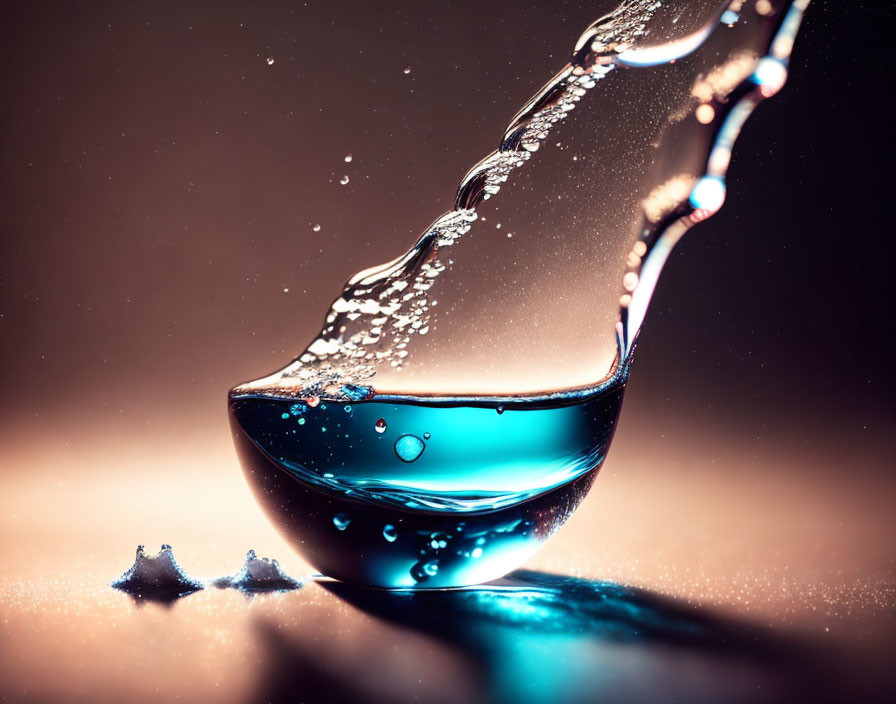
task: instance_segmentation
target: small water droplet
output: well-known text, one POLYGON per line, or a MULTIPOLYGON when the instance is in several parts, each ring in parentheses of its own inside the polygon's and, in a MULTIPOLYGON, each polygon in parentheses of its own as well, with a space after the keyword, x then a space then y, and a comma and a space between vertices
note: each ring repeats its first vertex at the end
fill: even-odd
POLYGON ((312 408, 317 407, 320 403, 320 399, 318 396, 314 396, 307 399, 306 400, 307 405, 312 408))
POLYGON ((275 62, 275 58, 272 56, 267 56, 266 61, 267 65, 272 66, 275 62))
POLYGON ((315 232, 319 232, 321 229, 321 225, 317 224, 315 224, 314 226, 313 224, 312 230, 315 232))
POLYGON ((353 410, 351 405, 347 405, 344 407, 344 411, 347 413, 351 413, 352 411, 353 410))
POLYGON ((342 185, 346 185, 348 184, 350 180, 348 175, 343 175, 341 179, 340 180, 340 184, 342 185))
POLYGON ((430 439, 431 435, 429 432, 425 432, 423 435, 424 439, 430 439))
POLYGON ((385 419, 381 418, 376 421, 375 425, 375 429, 377 433, 384 433, 387 428, 387 424, 385 419))
POLYGON ((403 72, 406 75, 411 73, 411 69, 410 67, 406 67, 403 72))
POLYGON ((425 444, 421 439, 414 435, 406 434, 401 436, 396 440, 394 448, 396 454, 402 461, 410 463, 418 459, 425 449, 425 444))
POLYGON ((481 547, 476 547, 471 553, 471 557, 476 558, 480 558, 483 553, 483 551, 481 547))
POLYGON ((347 163, 348 163, 352 162, 353 158, 353 155, 350 153, 344 157, 344 161, 347 163))
POLYGON ((344 513, 339 513, 334 516, 333 521, 338 530, 343 531, 348 527, 351 521, 350 517, 344 513))
POLYGON ((499 404, 496 408, 496 411, 499 415, 504 413, 504 406, 499 404))
POLYGON ((422 567, 424 572, 429 576, 435 576, 438 572, 439 568, 438 563, 434 561, 429 561, 431 562, 424 563, 422 567))
POLYGON ((298 420, 298 424, 300 425, 304 425, 306 421, 305 418, 299 418, 298 420))
POLYGON ((386 524, 383 529, 383 535, 386 541, 390 542, 394 542, 397 538, 398 534, 397 530, 395 526, 391 524, 386 524))
POLYGON ((290 418, 290 414, 288 413, 282 413, 281 418, 285 420, 290 418))

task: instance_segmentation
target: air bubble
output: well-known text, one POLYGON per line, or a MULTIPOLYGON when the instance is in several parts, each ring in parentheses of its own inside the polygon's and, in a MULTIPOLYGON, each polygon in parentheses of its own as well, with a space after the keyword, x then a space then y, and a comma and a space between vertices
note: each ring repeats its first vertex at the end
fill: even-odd
POLYGON ((409 463, 418 459, 425 449, 425 444, 421 439, 414 435, 406 434, 399 437, 396 441, 394 447, 396 455, 403 461, 409 463))
POLYGON ((413 579, 417 582, 422 582, 434 576, 438 573, 439 567, 437 561, 428 561, 426 562, 418 562, 410 569, 410 573, 413 579))
POLYGON ((450 537, 448 534, 441 532, 436 532, 431 534, 430 539, 430 547, 435 550, 446 548, 450 537))
POLYGON ((339 513, 334 516, 333 521, 334 524, 338 530, 342 531, 346 530, 349 525, 351 521, 350 517, 344 513, 339 513))
POLYGON ((386 524, 383 529, 383 536, 387 542, 395 542, 398 536, 397 530, 395 526, 391 524, 386 524))
POLYGON ((348 175, 343 175, 339 181, 341 185, 346 185, 348 184, 350 180, 348 175))

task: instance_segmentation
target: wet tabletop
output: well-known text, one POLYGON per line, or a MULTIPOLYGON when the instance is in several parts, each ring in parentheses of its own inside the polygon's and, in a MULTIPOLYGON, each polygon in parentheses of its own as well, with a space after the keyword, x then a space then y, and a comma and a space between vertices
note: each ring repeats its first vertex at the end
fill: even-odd
POLYGON ((154 430, 127 439, 88 428, 78 435, 17 437, 3 444, 8 480, 0 500, 3 570, 0 586, 0 690, 8 701, 460 701, 769 701, 804 695, 836 699, 846 692, 878 696, 893 684, 888 665, 894 639, 892 479, 883 480, 887 441, 865 441, 860 451, 851 450, 848 437, 807 444, 794 428, 760 446, 721 427, 700 429, 704 442, 690 443, 696 428, 680 419, 654 417, 638 402, 639 413, 624 416, 608 462, 579 512, 522 570, 495 584, 454 592, 386 593, 310 578, 313 570, 289 549, 260 513, 241 477, 225 427, 202 433, 181 426, 158 438, 154 430), (237 572, 248 549, 278 559, 286 571, 307 581, 296 591, 252 595, 211 587, 174 601, 137 598, 109 588, 107 584, 130 566, 138 542, 152 552, 167 542, 190 575, 209 578, 237 572))

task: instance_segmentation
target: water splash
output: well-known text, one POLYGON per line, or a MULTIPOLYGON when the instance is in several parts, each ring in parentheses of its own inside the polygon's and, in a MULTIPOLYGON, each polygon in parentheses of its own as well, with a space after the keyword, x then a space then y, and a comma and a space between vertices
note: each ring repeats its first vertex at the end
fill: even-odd
POLYGON ((282 569, 276 559, 258 558, 255 551, 250 549, 247 553, 245 561, 242 567, 235 575, 214 580, 214 585, 220 588, 230 587, 249 592, 272 591, 277 591, 297 589, 302 586, 302 581, 287 575, 282 569))
POLYGON ((219 588, 233 588, 246 592, 290 590, 300 588, 304 581, 290 576, 283 571, 276 559, 258 558, 256 552, 250 549, 240 570, 235 575, 209 579, 202 579, 189 576, 175 560, 172 547, 165 544, 156 556, 147 555, 143 545, 138 546, 134 565, 118 578, 110 583, 111 587, 124 591, 137 597, 170 601, 203 589, 210 584, 219 588))
POLYGON ((138 546, 133 566, 110 584, 114 588, 138 595, 184 595, 204 588, 204 582, 188 576, 178 564, 174 558, 171 546, 164 544, 156 556, 147 555, 143 545, 138 546))
POLYGON ((322 331, 298 358, 277 373, 235 388, 234 396, 265 395, 283 397, 344 399, 346 387, 366 390, 369 398, 376 392, 397 392, 411 381, 400 374, 420 354, 421 340, 435 328, 436 288, 440 275, 452 266, 451 249, 471 229, 484 202, 497 195, 516 171, 535 160, 541 148, 589 92, 623 69, 668 66, 699 51, 700 62, 693 62, 690 94, 670 97, 667 119, 654 143, 655 161, 663 157, 668 144, 687 132, 686 144, 694 141, 691 120, 702 129, 700 138, 712 144, 707 159, 702 147, 678 158, 681 163, 651 176, 656 183, 640 200, 640 222, 629 228, 633 233, 614 302, 617 320, 613 333, 614 349, 599 374, 587 380, 588 387, 607 382, 622 371, 630 354, 658 276, 672 246, 690 226, 714 214, 725 200, 724 178, 733 143, 743 123, 759 100, 779 90, 786 78, 786 63, 807 0, 743 2, 629 0, 590 26, 577 41, 569 63, 517 113, 506 130, 499 147, 470 170, 458 186, 453 209, 436 219, 409 252, 387 264, 357 273, 330 307, 322 331))

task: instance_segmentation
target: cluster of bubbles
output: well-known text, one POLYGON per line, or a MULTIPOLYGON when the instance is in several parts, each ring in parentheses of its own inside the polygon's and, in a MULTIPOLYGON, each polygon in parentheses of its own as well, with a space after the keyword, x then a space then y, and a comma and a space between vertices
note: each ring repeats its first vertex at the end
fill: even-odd
MULTIPOLYGON (((426 447, 424 440, 431 437, 430 432, 423 433, 423 439, 413 434, 401 434, 394 443, 394 450, 397 457, 405 463, 413 462, 421 456, 426 447)), ((309 400, 291 404, 288 410, 281 414, 282 420, 291 420, 295 418, 298 425, 303 426, 307 424, 306 414, 309 409, 319 406, 324 411, 328 406, 324 403, 320 403, 320 397, 314 397, 309 400)), ((374 430, 378 435, 386 432, 388 426, 385 418, 379 418, 374 424, 374 430)), ((350 404, 344 404, 343 409, 348 416, 354 410, 350 404)), ((498 413, 502 413, 504 408, 499 406, 498 413)))
MULTIPOLYGON (((420 531, 406 531, 402 533, 396 525, 387 522, 382 529, 382 537, 388 543, 411 541, 416 545, 416 560, 409 569, 410 575, 417 584, 439 574, 440 567, 449 567, 468 560, 478 560, 483 557, 491 541, 497 545, 496 549, 500 550, 502 542, 509 538, 517 537, 535 530, 534 525, 530 520, 516 519, 504 522, 485 531, 481 530, 474 533, 467 531, 467 522, 461 521, 449 532, 440 530, 432 532, 420 531)), ((353 522, 349 514, 340 512, 333 517, 333 524, 338 531, 345 532, 353 522)))

